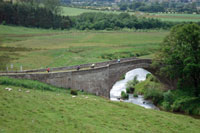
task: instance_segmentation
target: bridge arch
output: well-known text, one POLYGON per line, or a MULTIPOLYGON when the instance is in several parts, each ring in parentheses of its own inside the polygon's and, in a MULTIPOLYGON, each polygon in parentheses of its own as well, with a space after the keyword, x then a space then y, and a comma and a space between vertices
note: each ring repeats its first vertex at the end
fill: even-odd
POLYGON ((136 60, 129 62, 125 62, 113 65, 110 65, 109 70, 109 77, 110 85, 109 83, 110 89, 111 89, 114 84, 118 81, 119 81, 121 77, 125 74, 130 71, 138 68, 142 68, 148 71, 154 75, 155 75, 155 70, 154 72, 152 68, 151 70, 150 64, 151 66, 152 60, 150 59, 143 59, 141 60, 136 60))

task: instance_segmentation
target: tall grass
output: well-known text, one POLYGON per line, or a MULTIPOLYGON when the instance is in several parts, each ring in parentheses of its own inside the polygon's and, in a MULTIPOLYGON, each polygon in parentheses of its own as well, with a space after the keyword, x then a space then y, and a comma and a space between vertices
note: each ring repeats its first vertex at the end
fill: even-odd
POLYGON ((46 90, 51 91, 55 91, 63 90, 65 89, 61 88, 54 87, 50 85, 48 85, 44 83, 42 83, 38 81, 29 80, 25 79, 17 79, 6 77, 0 77, 0 85, 10 85, 20 87, 31 89, 46 90))

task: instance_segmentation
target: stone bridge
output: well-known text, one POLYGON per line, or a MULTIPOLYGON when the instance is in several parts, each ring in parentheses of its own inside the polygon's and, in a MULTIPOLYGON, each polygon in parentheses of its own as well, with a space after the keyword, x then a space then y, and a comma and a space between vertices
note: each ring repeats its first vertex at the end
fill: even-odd
MULTIPOLYGON (((37 80, 54 86, 66 88, 70 88, 79 90, 83 90, 90 93, 95 94, 99 96, 110 97, 110 91, 112 87, 115 83, 117 81, 127 72, 134 69, 139 68, 143 68, 155 75, 156 75, 154 70, 150 67, 152 61, 153 60, 149 59, 126 58, 118 62, 115 60, 106 62, 98 63, 97 64, 94 68, 89 68, 90 64, 81 65, 81 69, 78 71, 71 68, 76 68, 77 66, 68 67, 59 69, 63 71, 51 71, 50 73, 44 72, 40 72, 41 70, 38 72, 29 71, 18 73, 1 73, 0 76, 7 76, 15 78, 26 79, 37 80)), ((164 78, 160 77, 158 77, 159 80, 164 83, 168 86, 172 86, 170 82, 164 78)), ((58 68, 56 69, 55 68, 52 70, 59 70, 58 68)))

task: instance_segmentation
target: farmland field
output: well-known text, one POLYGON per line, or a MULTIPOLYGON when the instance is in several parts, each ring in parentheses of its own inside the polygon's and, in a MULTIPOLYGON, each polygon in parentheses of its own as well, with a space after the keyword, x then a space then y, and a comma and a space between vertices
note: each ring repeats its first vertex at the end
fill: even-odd
POLYGON ((148 58, 152 58, 153 55, 158 48, 164 37, 167 35, 168 31, 129 31, 71 31, 43 30, 37 29, 14 27, 10 26, 6 26, 0 25, 1 50, 0 56, 6 55, 9 56, 10 62, 9 64, 13 64, 17 71, 22 64, 24 69, 30 69, 45 68, 46 66, 53 67, 65 66, 81 64, 95 62, 106 61, 111 59, 128 57, 132 56, 136 56, 148 58))
MULTIPOLYGON (((198 14, 187 14, 173 13, 169 14, 171 13, 150 13, 134 12, 129 12, 129 13, 140 17, 155 18, 159 19, 163 21, 180 22, 200 22, 200 15, 198 14)), ((63 12, 62 13, 63 15, 74 16, 82 14, 80 13, 91 12, 97 12, 110 13, 114 13, 118 14, 122 12, 118 11, 101 11, 88 9, 84 9, 68 7, 62 7, 63 12)))

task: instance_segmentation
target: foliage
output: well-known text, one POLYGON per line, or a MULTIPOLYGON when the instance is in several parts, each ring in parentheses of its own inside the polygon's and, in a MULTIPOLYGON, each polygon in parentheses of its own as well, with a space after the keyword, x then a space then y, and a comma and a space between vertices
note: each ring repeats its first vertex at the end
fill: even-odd
POLYGON ((163 22, 157 19, 140 18, 133 15, 130 15, 127 13, 114 14, 98 13, 90 12, 92 13, 84 13, 76 17, 72 17, 73 23, 75 28, 81 30, 87 30, 87 29, 91 30, 95 29, 96 30, 100 30, 111 29, 115 30, 124 28, 135 29, 161 29, 159 28, 165 29, 169 28, 174 25, 174 23, 168 22, 163 22))
POLYGON ((138 94, 134 93, 133 96, 134 97, 138 97, 138 94))
POLYGON ((162 86, 158 80, 151 74, 147 74, 146 77, 147 77, 146 80, 139 83, 135 86, 135 93, 139 94, 143 94, 145 99, 150 99, 152 100, 154 104, 158 104, 162 102, 163 98, 163 93, 162 86))
POLYGON ((56 28, 66 29, 70 27, 71 27, 71 22, 70 18, 66 16, 66 17, 55 14, 48 8, 38 6, 36 7, 29 4, 14 4, 6 2, 0 2, 0 23, 4 23, 8 24, 19 25, 28 27, 53 28, 55 29, 56 28))
POLYGON ((126 88, 126 92, 132 94, 134 93, 135 88, 126 88))
POLYGON ((129 95, 124 91, 122 91, 121 94, 121 98, 124 99, 128 99, 129 97, 129 95))
POLYGON ((137 84, 135 88, 136 88, 135 93, 140 93, 144 94, 144 98, 150 99, 161 108, 167 111, 181 112, 187 114, 200 115, 200 100, 198 97, 194 97, 193 92, 186 88, 184 89, 180 89, 164 91, 162 90, 163 86, 162 87, 161 83, 151 80, 152 79, 152 75, 148 75, 146 80, 141 82, 138 84, 137 84))
POLYGON ((151 99, 155 105, 156 105, 162 101, 163 97, 163 91, 161 89, 157 88, 157 86, 153 84, 154 85, 150 85, 146 86, 146 88, 144 90, 144 98, 147 99, 151 99))
POLYGON ((120 77, 120 81, 121 80, 125 79, 125 74, 124 74, 120 77))
POLYGON ((74 95, 78 95, 78 94, 77 90, 71 89, 70 94, 74 95))
POLYGON ((181 1, 174 2, 170 1, 156 2, 150 2, 136 1, 134 0, 133 2, 129 3, 121 3, 119 4, 120 10, 124 11, 125 10, 135 11, 152 12, 173 12, 190 13, 195 13, 193 12, 199 13, 198 8, 197 2, 188 3, 184 3, 181 1))
POLYGON ((186 89, 185 91, 179 90, 178 89, 176 90, 169 91, 164 93, 164 97, 163 101, 161 105, 161 107, 165 109, 165 110, 177 112, 182 112, 187 114, 200 115, 200 99, 196 97, 192 96, 191 92, 188 92, 186 89))
POLYGON ((178 79, 178 84, 177 88, 181 89, 186 88, 191 89, 189 90, 193 91, 195 96, 199 96, 200 92, 200 26, 196 24, 192 23, 190 24, 184 24, 173 27, 169 35, 167 36, 162 44, 158 58, 155 61, 155 66, 158 65, 163 64, 160 70, 160 74, 166 76, 171 79, 178 79))
POLYGON ((131 91, 132 89, 132 93, 133 92, 136 85, 137 84, 139 83, 138 78, 137 80, 138 75, 137 75, 135 76, 134 76, 133 80, 128 81, 126 84, 126 88, 130 90, 131 91))

